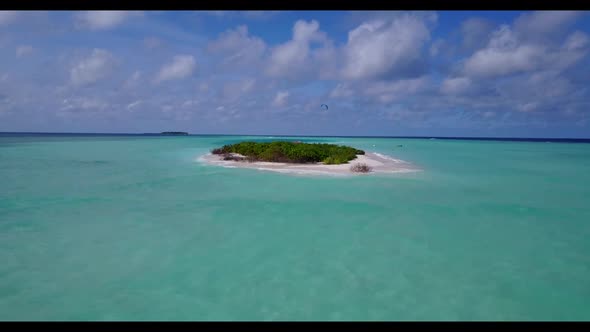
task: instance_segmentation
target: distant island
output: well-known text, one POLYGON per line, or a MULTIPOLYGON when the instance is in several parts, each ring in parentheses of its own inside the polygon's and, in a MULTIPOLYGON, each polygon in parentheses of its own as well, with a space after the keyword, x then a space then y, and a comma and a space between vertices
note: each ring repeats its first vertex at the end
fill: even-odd
POLYGON ((164 135, 190 135, 186 132, 169 131, 165 131, 167 132, 162 132, 159 134, 164 135))

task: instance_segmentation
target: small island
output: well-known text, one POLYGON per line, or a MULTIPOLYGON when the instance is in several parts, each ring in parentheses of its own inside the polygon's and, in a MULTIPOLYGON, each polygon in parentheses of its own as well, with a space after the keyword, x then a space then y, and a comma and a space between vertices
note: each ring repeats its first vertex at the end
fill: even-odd
POLYGON ((198 159, 211 164, 232 168, 252 168, 279 172, 284 173, 341 175, 378 172, 383 173, 395 173, 418 170, 409 163, 377 153, 366 153, 362 150, 347 146, 321 143, 305 143, 297 141, 252 142, 246 141, 213 149, 210 153, 198 159))
POLYGON ((160 135, 175 135, 173 136, 180 135, 190 135, 186 132, 169 131, 165 131, 167 132, 161 132, 160 135))
POLYGON ((340 164, 344 164, 351 160, 355 159, 357 155, 364 155, 366 152, 351 147, 317 143, 313 144, 297 142, 285 142, 278 141, 269 143, 247 142, 243 142, 231 145, 227 145, 210 151, 214 154, 219 155, 223 155, 224 160, 247 161, 252 162, 260 161, 286 163, 309 164, 307 163, 340 164))

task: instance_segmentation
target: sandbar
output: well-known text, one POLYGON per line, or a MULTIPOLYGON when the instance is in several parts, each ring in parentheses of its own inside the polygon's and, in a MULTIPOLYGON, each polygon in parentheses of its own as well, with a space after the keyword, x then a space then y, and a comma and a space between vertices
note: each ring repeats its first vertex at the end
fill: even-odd
MULTIPOLYGON (((402 173, 419 171, 420 169, 408 162, 378 153, 374 152, 370 152, 363 155, 357 155, 355 159, 345 164, 332 165, 328 165, 321 163, 313 163, 305 164, 289 163, 267 162, 253 162, 229 160, 223 160, 223 155, 216 155, 209 153, 198 158, 199 161, 209 164, 230 168, 247 168, 284 173, 316 175, 338 175, 342 176, 351 175, 362 175, 390 173, 402 173), (370 173, 355 173, 350 170, 351 166, 357 163, 363 163, 371 167, 370 173)), ((238 154, 231 154, 235 156, 244 157, 238 154)))

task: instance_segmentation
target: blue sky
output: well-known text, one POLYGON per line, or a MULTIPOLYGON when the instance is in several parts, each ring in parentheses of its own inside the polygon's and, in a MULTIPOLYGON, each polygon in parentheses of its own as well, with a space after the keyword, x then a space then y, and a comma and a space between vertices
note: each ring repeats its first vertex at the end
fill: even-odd
POLYGON ((315 11, 259 12, 164 11, 20 12, 2 11, 0 15, 0 131, 97 132, 154 132, 177 130, 206 134, 372 135, 562 137, 590 137, 590 17, 587 12, 555 11, 529 12, 503 11, 381 12, 315 11), (325 103, 329 110, 319 107, 325 103))

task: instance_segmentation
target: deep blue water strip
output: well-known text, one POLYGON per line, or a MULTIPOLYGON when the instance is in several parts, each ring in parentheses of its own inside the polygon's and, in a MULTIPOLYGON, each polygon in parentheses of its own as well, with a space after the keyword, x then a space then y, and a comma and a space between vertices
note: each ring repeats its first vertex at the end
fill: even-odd
MULTIPOLYGON (((198 136, 206 137, 239 136, 262 137, 307 137, 330 138, 388 138, 411 139, 429 139, 452 140, 465 140, 488 141, 505 141, 528 142, 585 143, 590 143, 590 138, 532 138, 510 137, 460 137, 420 136, 342 136, 334 135, 330 136, 312 135, 255 135, 221 134, 190 134, 187 136, 200 137, 198 136)), ((140 136, 149 136, 179 137, 175 135, 167 135, 156 133, 143 133, 139 134, 135 133, 54 133, 32 132, 0 132, 0 137, 38 137, 42 136, 65 137, 74 137, 127 136, 135 137, 140 136)))

